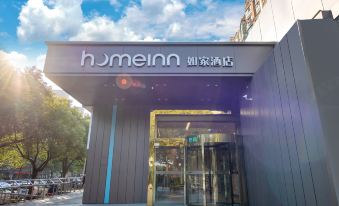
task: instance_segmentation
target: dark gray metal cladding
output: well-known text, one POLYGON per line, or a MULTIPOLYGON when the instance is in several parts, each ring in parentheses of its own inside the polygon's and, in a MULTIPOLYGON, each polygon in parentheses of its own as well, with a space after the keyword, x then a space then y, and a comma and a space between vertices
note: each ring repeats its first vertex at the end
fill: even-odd
MULTIPOLYGON (((113 165, 111 173, 112 177, 110 185, 110 203, 141 203, 146 202, 146 195, 148 170, 149 124, 149 109, 144 107, 118 107, 115 135, 115 144, 113 158, 113 165)), ((109 111, 112 111, 111 106, 103 104, 94 106, 92 125, 91 132, 90 147, 88 151, 88 157, 86 171, 86 180, 83 203, 103 203, 105 190, 107 164, 108 150, 108 142, 110 134, 112 115, 109 111)))
POLYGON ((90 138, 90 146, 88 150, 87 158, 86 173, 86 177, 84 193, 83 202, 86 203, 103 203, 104 192, 105 188, 106 172, 107 168, 108 146, 108 142, 111 130, 112 112, 112 108, 107 106, 100 105, 93 107, 91 135, 90 138))
MULTIPOLYGON (((338 58, 334 57, 334 52, 339 50, 339 44, 338 40, 339 30, 332 22, 320 21, 301 21, 294 25, 280 43, 276 45, 272 54, 254 76, 247 92, 246 92, 254 101, 243 100, 241 104, 241 123, 244 146, 248 190, 250 205, 339 205, 335 192, 333 172, 335 168, 330 161, 337 151, 324 143, 331 140, 333 145, 337 145, 334 140, 336 135, 326 133, 331 129, 324 129, 324 125, 332 127, 335 118, 328 118, 329 114, 334 115, 339 113, 335 109, 331 112, 323 112, 318 105, 325 104, 324 99, 335 101, 336 95, 325 95, 320 98, 324 93, 319 85, 324 85, 323 82, 331 79, 330 75, 337 75, 338 58), (324 31, 332 31, 328 33, 323 38, 324 31), (332 47, 331 52, 325 52, 332 47), (330 156, 325 155, 332 152, 330 156), (331 121, 323 123, 330 119, 331 121)), ((336 84, 332 84, 331 89, 337 89, 336 84)), ((332 131, 338 131, 333 126, 332 131)))

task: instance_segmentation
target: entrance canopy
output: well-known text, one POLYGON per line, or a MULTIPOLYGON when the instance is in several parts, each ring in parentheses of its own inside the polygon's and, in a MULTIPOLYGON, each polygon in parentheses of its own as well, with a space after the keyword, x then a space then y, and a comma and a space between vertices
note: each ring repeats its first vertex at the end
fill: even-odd
POLYGON ((129 104, 172 105, 223 105, 227 107, 234 107, 234 97, 244 90, 250 78, 263 63, 273 48, 274 43, 199 43, 127 42, 48 42, 48 51, 44 71, 49 78, 84 105, 91 106, 98 102, 105 102, 129 104), (128 84, 126 88, 122 84, 128 84))

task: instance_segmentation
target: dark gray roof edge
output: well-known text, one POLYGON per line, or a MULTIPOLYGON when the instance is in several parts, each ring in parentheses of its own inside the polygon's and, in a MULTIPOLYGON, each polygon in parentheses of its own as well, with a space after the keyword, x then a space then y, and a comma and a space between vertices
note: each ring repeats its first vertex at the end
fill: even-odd
POLYGON ((48 45, 208 45, 221 46, 223 45, 228 46, 226 45, 235 46, 272 46, 276 44, 278 42, 155 42, 135 41, 114 41, 110 42, 98 41, 46 41, 44 42, 48 45))

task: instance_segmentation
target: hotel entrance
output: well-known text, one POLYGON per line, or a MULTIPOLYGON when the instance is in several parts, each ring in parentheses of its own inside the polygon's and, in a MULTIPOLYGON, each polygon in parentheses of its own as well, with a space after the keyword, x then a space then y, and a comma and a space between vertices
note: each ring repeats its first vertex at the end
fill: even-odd
POLYGON ((217 115, 181 115, 159 116, 156 121, 156 137, 154 143, 154 172, 153 179, 155 187, 153 192, 154 198, 154 205, 240 205, 243 198, 241 176, 241 160, 240 137, 236 135, 236 123, 231 121, 228 115, 222 114, 217 115))
POLYGON ((336 52, 339 47, 337 43, 338 26, 333 21, 316 19, 297 22, 281 42, 258 43, 192 42, 49 42, 44 71, 46 76, 85 106, 92 112, 83 200, 84 204, 128 204, 145 203, 149 206, 158 205, 211 205, 215 206, 224 205, 337 205, 338 184, 336 161, 336 132, 337 108, 330 104, 338 102, 337 98, 324 82, 329 79, 335 82, 338 75, 336 52), (320 38, 326 29, 326 38, 320 38))
POLYGON ((145 203, 149 206, 158 205, 190 205, 195 206, 218 205, 247 205, 241 130, 240 129, 242 102, 252 100, 250 84, 253 75, 272 51, 274 44, 270 43, 237 44, 221 43, 147 43, 139 43, 111 42, 107 43, 85 42, 61 43, 50 41, 44 70, 49 78, 59 85, 93 112, 88 147, 88 155, 83 203, 90 204, 104 203, 111 204, 124 204, 145 203))

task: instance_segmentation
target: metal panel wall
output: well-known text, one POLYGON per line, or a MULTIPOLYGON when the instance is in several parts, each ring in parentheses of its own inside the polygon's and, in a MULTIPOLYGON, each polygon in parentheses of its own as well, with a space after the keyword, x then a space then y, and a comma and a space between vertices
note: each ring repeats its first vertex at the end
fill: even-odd
POLYGON ((108 156, 109 139, 111 132, 115 132, 115 137, 113 153, 111 176, 109 199, 109 203, 146 203, 148 167, 149 128, 149 109, 142 107, 128 107, 118 106, 115 127, 115 131, 111 131, 112 117, 112 106, 108 105, 97 105, 93 107, 93 112, 90 144, 88 152, 88 156, 86 170, 86 179, 83 200, 84 203, 104 203, 105 186, 108 156))
MULTIPOLYGON (((339 62, 338 54, 339 48, 339 28, 338 24, 330 20, 319 20, 317 21, 304 21, 300 22, 300 32, 302 36, 303 47, 310 70, 310 74, 314 87, 314 97, 317 101, 321 121, 323 129, 324 143, 326 148, 326 154, 320 154, 325 156, 327 156, 329 168, 333 177, 331 184, 335 187, 337 198, 339 197, 339 167, 338 158, 339 154, 338 150, 339 144, 338 132, 339 116, 339 100, 338 96, 339 84, 339 72, 338 68, 339 62)), ((320 165, 317 167, 324 167, 327 165, 320 165)), ((323 142, 318 142, 318 144, 322 144, 323 142)), ((320 171, 318 174, 321 175, 320 171)))
POLYGON ((249 200, 251 206, 288 205, 315 205, 319 206, 326 205, 338 205, 332 182, 332 176, 328 169, 326 153, 320 118, 308 64, 306 63, 298 25, 295 25, 275 48, 272 54, 254 76, 246 92, 249 98, 243 100, 241 104, 241 130, 243 137, 249 200))
POLYGON ((103 203, 103 199, 104 195, 107 165, 108 149, 108 140, 110 135, 112 111, 112 108, 107 106, 94 106, 93 109, 92 124, 90 138, 90 143, 87 156, 86 175, 85 187, 84 191, 83 200, 84 203, 103 203))
POLYGON ((149 130, 149 111, 150 110, 136 106, 134 107, 118 107, 116 131, 116 138, 113 159, 112 179, 111 184, 110 203, 146 203, 147 187, 148 165, 149 130))

